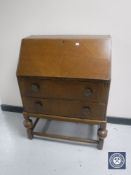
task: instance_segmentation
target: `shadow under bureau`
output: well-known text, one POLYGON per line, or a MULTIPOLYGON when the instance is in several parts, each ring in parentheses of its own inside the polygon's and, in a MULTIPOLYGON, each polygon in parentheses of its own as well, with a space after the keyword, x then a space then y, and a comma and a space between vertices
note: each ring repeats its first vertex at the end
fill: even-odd
POLYGON ((24 109, 23 115, 25 116, 24 125, 27 129, 28 137, 32 140, 33 135, 37 135, 52 138, 73 140, 85 143, 86 142, 97 144, 97 149, 102 149, 104 140, 107 134, 106 125, 106 113, 108 98, 111 75, 111 40, 110 36, 84 36, 86 35, 78 36, 61 36, 32 36, 22 39, 19 60, 17 71, 17 77, 24 109), (86 139, 55 135, 46 133, 34 132, 34 129, 40 117, 49 120, 57 120, 71 122, 77 122, 92 125, 99 125, 98 133, 98 139, 96 140, 86 139), (31 118, 31 117, 37 118, 34 123, 31 118))

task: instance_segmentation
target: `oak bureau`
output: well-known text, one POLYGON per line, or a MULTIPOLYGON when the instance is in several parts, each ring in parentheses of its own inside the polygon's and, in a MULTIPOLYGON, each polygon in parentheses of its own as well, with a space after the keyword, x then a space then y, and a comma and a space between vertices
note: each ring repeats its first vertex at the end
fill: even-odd
POLYGON ((24 125, 27 129, 28 138, 32 139, 34 134, 50 138, 74 140, 76 141, 93 143, 97 144, 97 149, 102 149, 104 140, 107 135, 106 124, 106 113, 108 98, 111 76, 111 40, 110 36, 88 36, 83 35, 79 36, 59 36, 32 36, 22 39, 19 59, 17 71, 17 77, 19 86, 24 109, 23 115, 25 116, 24 125), (78 122, 93 125, 98 125, 99 127, 97 134, 99 139, 93 140, 89 139, 85 140, 81 138, 61 136, 46 133, 36 132, 33 130, 40 118, 52 120, 57 120, 71 122, 78 122), (37 118, 34 123, 31 118, 31 117, 37 118))

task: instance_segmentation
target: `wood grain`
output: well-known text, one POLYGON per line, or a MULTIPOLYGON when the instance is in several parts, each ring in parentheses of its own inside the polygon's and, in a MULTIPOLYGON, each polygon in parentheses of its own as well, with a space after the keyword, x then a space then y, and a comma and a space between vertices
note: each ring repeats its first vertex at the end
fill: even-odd
POLYGON ((80 118, 85 118, 93 120, 97 119, 104 120, 105 118, 105 113, 106 111, 105 104, 97 103, 90 103, 85 101, 75 100, 70 100, 52 99, 47 99, 23 97, 24 110, 28 112, 40 113, 45 114, 63 116, 67 117, 80 118))
POLYGON ((110 37, 102 38, 85 39, 79 37, 75 39, 54 39, 48 38, 42 39, 38 37, 34 39, 28 38, 22 40, 20 55, 20 60, 18 65, 17 76, 26 76, 49 77, 57 77, 76 78, 97 79, 110 80, 110 69, 111 47, 111 42, 110 37))
MULTIPOLYGON (((24 78, 19 77, 19 79, 18 79, 21 90, 22 96, 35 97, 41 98, 60 99, 80 100, 84 100, 92 102, 99 102, 104 103, 106 102, 108 97, 107 98, 108 92, 108 88, 105 88, 105 81, 98 81, 94 80, 82 81, 74 79, 75 80, 65 79, 60 79, 62 78, 56 79, 50 79, 30 78, 24 78), (31 85, 35 85, 39 87, 38 88, 37 90, 33 90, 31 85), (90 90, 90 94, 88 94, 88 90, 90 90)), ((109 85, 107 81, 107 85, 109 85)))

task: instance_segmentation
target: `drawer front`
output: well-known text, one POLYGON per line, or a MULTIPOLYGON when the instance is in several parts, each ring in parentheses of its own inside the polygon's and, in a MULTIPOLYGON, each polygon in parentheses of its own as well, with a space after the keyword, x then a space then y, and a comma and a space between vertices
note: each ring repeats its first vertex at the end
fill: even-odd
POLYGON ((107 101, 108 89, 108 88, 103 85, 105 84, 100 81, 94 82, 89 81, 85 82, 80 81, 68 80, 47 80, 28 78, 21 78, 20 77, 19 82, 21 93, 22 95, 30 97, 48 98, 65 99, 74 99, 78 100, 83 99, 89 101, 93 101, 105 103, 107 101))
POLYGON ((24 109, 26 112, 39 113, 50 115, 62 116, 75 118, 92 119, 98 119, 103 120, 105 117, 106 105, 102 104, 92 103, 88 103, 84 101, 70 100, 64 100, 46 99, 32 98, 27 97, 23 97, 23 101, 24 109))

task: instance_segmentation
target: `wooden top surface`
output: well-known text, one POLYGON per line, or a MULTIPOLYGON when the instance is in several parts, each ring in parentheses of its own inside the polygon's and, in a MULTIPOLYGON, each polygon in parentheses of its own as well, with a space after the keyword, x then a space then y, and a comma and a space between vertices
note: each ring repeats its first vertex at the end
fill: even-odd
POLYGON ((110 79, 111 57, 111 40, 110 36, 90 36, 86 35, 78 36, 61 36, 31 36, 22 40, 21 46, 20 55, 17 72, 17 76, 25 76, 48 77, 55 77, 72 78, 93 79, 108 80, 110 79))
POLYGON ((110 37, 110 35, 32 35, 26 38, 27 39, 109 39, 110 37))

